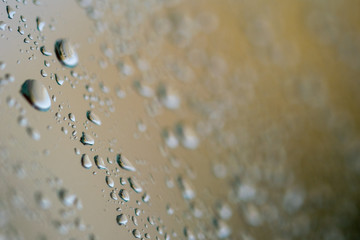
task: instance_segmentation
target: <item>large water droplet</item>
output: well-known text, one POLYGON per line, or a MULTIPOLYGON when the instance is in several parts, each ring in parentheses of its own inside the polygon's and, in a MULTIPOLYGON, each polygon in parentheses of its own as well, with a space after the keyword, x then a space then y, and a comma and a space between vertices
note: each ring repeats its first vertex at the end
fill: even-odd
POLYGON ((126 157, 121 154, 118 154, 117 157, 117 162, 121 168, 122 168, 129 171, 136 171, 136 169, 126 157))
POLYGON ((143 191, 142 187, 141 186, 138 182, 134 177, 131 177, 128 179, 131 187, 136 193, 139 193, 143 191))
POLYGON ((126 189, 121 189, 119 192, 119 194, 120 198, 124 200, 126 202, 128 202, 130 200, 130 196, 128 192, 129 191, 124 190, 126 189))
POLYGON ((48 92, 44 85, 42 84, 38 81, 29 79, 24 82, 21 88, 21 92, 23 95, 29 102, 33 107, 41 111, 47 111, 50 109, 51 105, 51 100, 49 96, 48 92))
POLYGON ((92 111, 88 111, 87 113, 87 117, 89 120, 95 124, 100 126, 101 124, 101 119, 92 111))
POLYGON ((94 145, 95 140, 90 136, 84 132, 82 132, 82 137, 80 139, 81 143, 83 143, 85 145, 94 145))
POLYGON ((57 57, 62 64, 67 67, 72 68, 76 67, 78 63, 78 56, 73 47, 69 41, 65 39, 61 39, 55 42, 55 52, 57 56, 57 57))
POLYGON ((92 163, 88 155, 87 154, 83 154, 81 160, 82 166, 87 169, 90 169, 92 167, 92 163))
POLYGON ((128 221, 128 220, 125 214, 122 214, 118 215, 116 219, 117 219, 117 223, 120 225, 126 225, 128 221))

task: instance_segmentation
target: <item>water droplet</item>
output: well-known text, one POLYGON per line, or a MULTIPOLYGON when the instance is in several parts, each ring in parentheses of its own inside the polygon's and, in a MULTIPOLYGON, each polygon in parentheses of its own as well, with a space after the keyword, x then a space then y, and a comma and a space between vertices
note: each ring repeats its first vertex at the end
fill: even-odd
POLYGON ((187 126, 180 123, 176 125, 176 131, 177 135, 179 138, 182 145, 186 148, 191 149, 195 149, 197 148, 199 144, 199 140, 194 130, 188 126, 187 126))
POLYGON ((105 180, 106 180, 107 185, 111 188, 113 188, 115 184, 113 179, 109 176, 106 176, 105 180))
POLYGON ((40 48, 40 52, 45 56, 52 56, 52 53, 48 51, 47 50, 45 46, 41 46, 40 48))
POLYGON ((135 215, 138 216, 140 215, 141 211, 139 208, 135 208, 135 215))
POLYGON ((55 74, 54 73, 55 82, 56 80, 57 84, 61 86, 62 84, 63 86, 64 80, 57 76, 59 75, 55 74))
POLYGON ((118 198, 115 190, 113 190, 112 192, 111 190, 110 196, 112 199, 116 201, 117 199, 118 201, 118 198))
POLYGON ((37 17, 36 20, 37 25, 37 29, 41 32, 42 32, 45 26, 45 22, 43 21, 42 20, 40 17, 37 17))
POLYGON ((150 195, 146 193, 144 193, 144 196, 143 194, 142 199, 144 203, 148 203, 150 200, 150 195))
POLYGON ((68 190, 64 189, 60 189, 62 190, 59 190, 58 194, 61 201, 65 206, 71 206, 76 204, 77 200, 77 198, 75 194, 70 194, 68 190))
POLYGON ((126 157, 121 154, 118 154, 117 157, 117 162, 121 168, 122 168, 129 171, 136 171, 136 169, 126 157))
POLYGON ((19 25, 18 27, 18 32, 22 35, 24 35, 24 31, 19 25))
POLYGON ((134 177, 129 177, 131 178, 128 178, 131 188, 137 193, 139 193, 143 191, 142 187, 141 186, 138 182, 134 177))
POLYGON ((103 158, 98 155, 97 154, 94 158, 96 166, 100 169, 106 169, 106 166, 104 161, 103 158))
POLYGON ((42 77, 47 77, 48 75, 44 69, 41 69, 40 74, 41 72, 42 77))
POLYGON ((230 206, 228 206, 230 205, 224 202, 222 202, 218 204, 217 209, 219 215, 221 219, 227 220, 231 218, 232 214, 232 210, 230 206))
POLYGON ((136 217, 134 216, 132 216, 132 220, 135 226, 138 226, 138 222, 136 217))
POLYGON ((133 232, 132 232, 135 238, 141 238, 141 234, 139 230, 138 229, 134 229, 133 232))
POLYGON ((129 191, 124 190, 126 189, 121 189, 119 192, 119 194, 120 198, 124 200, 126 202, 128 202, 130 200, 130 196, 128 192, 129 191))
POLYGON ((24 116, 20 116, 18 119, 18 124, 23 127, 27 126, 28 125, 28 121, 27 120, 24 116))
POLYGON ((43 209, 49 209, 51 206, 51 201, 47 198, 45 198, 41 192, 37 192, 36 194, 35 192, 35 199, 38 205, 43 209))
POLYGON ((149 98, 153 96, 154 94, 154 92, 152 88, 146 85, 139 81, 134 81, 134 86, 135 88, 141 96, 149 98))
POLYGON ((170 87, 166 86, 162 84, 162 85, 159 86, 158 91, 158 95, 160 100, 165 107, 172 110, 179 108, 180 104, 180 98, 176 90, 170 87))
POLYGON ((92 163, 88 155, 87 154, 83 154, 81 160, 82 166, 87 169, 90 169, 92 167, 92 163))
POLYGON ((194 198, 195 196, 195 192, 191 186, 186 180, 181 177, 179 177, 179 184, 182 191, 183 198, 186 199, 190 200, 194 198))
POLYGON ((70 120, 73 122, 77 121, 76 120, 75 115, 73 113, 69 113, 69 115, 68 115, 70 120))
POLYGON ((0 30, 3 31, 6 29, 6 23, 4 21, 0 21, 0 30))
POLYGON ((81 143, 83 143, 85 145, 94 145, 95 141, 93 138, 84 132, 82 132, 82 137, 80 139, 81 143))
POLYGON ((217 236, 221 239, 227 238, 229 237, 231 233, 231 229, 224 221, 220 220, 216 220, 215 223, 217 236))
POLYGON ((122 214, 118 215, 116 219, 117 219, 117 223, 120 225, 126 225, 128 221, 128 220, 125 214, 122 214))
POLYGON ((31 80, 29 79, 24 82, 21 89, 21 92, 23 95, 34 108, 39 110, 42 111, 47 111, 50 109, 51 105, 51 100, 46 88, 39 81, 35 80, 31 80))
POLYGON ((10 19, 14 19, 13 18, 15 14, 16 13, 14 9, 8 5, 6 8, 8 14, 8 18, 10 19))
POLYGON ((173 149, 177 147, 179 143, 178 140, 173 132, 167 129, 165 129, 162 133, 163 138, 165 142, 168 147, 173 149))
POLYGON ((55 50, 57 57, 62 64, 67 67, 72 68, 76 67, 79 61, 78 56, 74 49, 72 45, 69 41, 65 39, 61 39, 61 40, 56 41, 55 46, 55 50))
POLYGON ((101 119, 92 111, 87 111, 87 117, 89 120, 95 124, 100 126, 101 124, 101 119))
POLYGON ((192 231, 186 227, 184 229, 184 233, 185 237, 189 240, 196 240, 196 238, 192 231))

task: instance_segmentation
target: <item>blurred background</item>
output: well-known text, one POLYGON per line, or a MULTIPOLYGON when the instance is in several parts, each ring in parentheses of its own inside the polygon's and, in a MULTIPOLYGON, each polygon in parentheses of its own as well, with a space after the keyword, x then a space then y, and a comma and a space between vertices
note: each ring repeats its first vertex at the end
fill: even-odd
POLYGON ((90 239, 189 239, 229 239, 250 240, 273 239, 316 239, 333 240, 360 239, 360 110, 360 2, 355 0, 298 0, 294 1, 276 0, 271 2, 263 0, 61 0, 2 0, 0 7, 0 239, 90 239))

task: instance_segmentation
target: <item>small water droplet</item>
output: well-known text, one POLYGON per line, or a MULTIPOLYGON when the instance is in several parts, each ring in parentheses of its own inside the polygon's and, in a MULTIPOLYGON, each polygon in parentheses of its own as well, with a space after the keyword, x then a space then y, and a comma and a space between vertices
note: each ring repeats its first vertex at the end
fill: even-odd
POLYGON ((146 193, 144 193, 144 196, 143 194, 142 199, 144 203, 148 203, 150 200, 150 195, 146 193))
POLYGON ((18 27, 18 32, 22 35, 24 35, 24 31, 19 25, 18 27))
POLYGON ((121 154, 118 154, 117 157, 117 162, 121 168, 122 168, 129 171, 136 171, 136 169, 132 164, 126 157, 121 154))
POLYGON ((160 100, 165 107, 172 110, 179 108, 180 104, 180 98, 176 90, 168 86, 166 86, 162 84, 162 85, 159 86, 158 91, 158 95, 160 100))
POLYGON ((69 113, 69 116, 68 114, 70 121, 75 122, 76 120, 75 115, 73 113, 69 113))
POLYGON ((87 111, 87 117, 89 120, 95 124, 100 126, 101 124, 101 119, 92 111, 87 111))
POLYGON ((97 169, 106 169, 106 166, 104 161, 103 158, 98 155, 97 154, 94 158, 96 166, 99 168, 97 169))
POLYGON ((180 178, 178 179, 180 187, 182 191, 183 198, 189 200, 193 199, 195 196, 195 192, 191 186, 188 182, 188 181, 182 178, 182 177, 178 177, 180 178))
POLYGON ((37 17, 36 20, 37 25, 37 29, 41 32, 42 32, 45 26, 45 22, 43 21, 42 20, 40 17, 37 17))
POLYGON ((5 31, 6 27, 6 23, 4 21, 0 21, 0 29, 1 31, 5 31))
POLYGON ((89 156, 87 154, 83 154, 81 160, 82 166, 87 169, 90 169, 92 167, 92 163, 89 156))
POLYGON ((162 135, 165 142, 168 147, 173 149, 177 147, 179 143, 178 140, 175 135, 171 130, 165 129, 164 131, 163 129, 162 135))
POLYGON ((194 130, 188 126, 187 126, 180 123, 176 125, 176 131, 177 135, 180 140, 181 144, 186 148, 191 149, 195 149, 197 148, 199 144, 199 140, 194 130))
POLYGON ((139 239, 140 237, 141 239, 141 234, 139 230, 138 229, 134 229, 132 233, 133 233, 134 237, 139 239))
POLYGON ((75 194, 70 194, 68 190, 64 189, 60 189, 58 193, 58 195, 62 203, 66 206, 71 206, 76 204, 77 200, 77 198, 75 194))
POLYGON ((74 49, 72 45, 68 40, 64 39, 59 39, 61 40, 56 41, 55 46, 55 52, 57 56, 57 57, 62 64, 67 67, 72 68, 76 67, 79 61, 78 56, 74 49))
POLYGON ((134 177, 130 177, 128 178, 131 188, 137 193, 139 193, 143 191, 142 187, 141 186, 138 182, 134 177))
POLYGON ((124 190, 126 189, 121 189, 119 192, 119 194, 120 198, 124 200, 126 202, 128 202, 130 200, 130 196, 128 192, 129 191, 124 190))
POLYGON ((106 176, 105 180, 106 180, 107 185, 111 188, 113 188, 115 184, 113 179, 109 176, 106 176))
POLYGON ((7 9, 8 17, 9 19, 13 19, 15 14, 16 13, 14 9, 8 5, 6 8, 7 9))
POLYGON ((128 221, 128 220, 125 214, 121 214, 117 216, 117 223, 120 225, 126 225, 128 221))
POLYGON ((48 51, 47 50, 45 46, 41 46, 40 48, 40 52, 45 56, 52 56, 52 53, 48 51))
POLYGON ((44 197, 42 193, 40 192, 36 192, 35 195, 35 199, 38 205, 43 209, 49 209, 51 206, 51 202, 48 198, 44 197))
POLYGON ((50 109, 51 105, 51 100, 46 88, 38 81, 29 79, 24 82, 21 89, 21 92, 23 95, 34 108, 41 111, 47 111, 50 109))
POLYGON ((117 199, 118 201, 117 195, 114 189, 112 192, 111 190, 110 196, 112 199, 116 201, 117 199))
POLYGON ((85 145, 94 145, 95 141, 92 137, 84 132, 82 132, 82 137, 80 139, 81 143, 83 143, 85 145))

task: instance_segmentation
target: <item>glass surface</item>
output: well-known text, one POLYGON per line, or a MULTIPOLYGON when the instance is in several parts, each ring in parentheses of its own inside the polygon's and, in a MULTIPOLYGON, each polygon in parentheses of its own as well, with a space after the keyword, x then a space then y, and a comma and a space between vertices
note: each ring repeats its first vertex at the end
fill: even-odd
POLYGON ((353 0, 344 1, 282 0, 115 0, 2 0, 0 7, 0 239, 167 239, 238 239, 243 240, 282 239, 322 239, 327 240, 360 239, 360 114, 359 110, 360 98, 360 2, 353 0))

